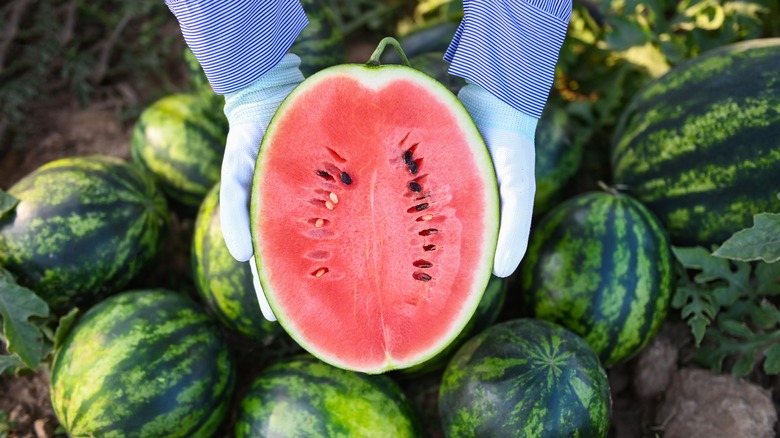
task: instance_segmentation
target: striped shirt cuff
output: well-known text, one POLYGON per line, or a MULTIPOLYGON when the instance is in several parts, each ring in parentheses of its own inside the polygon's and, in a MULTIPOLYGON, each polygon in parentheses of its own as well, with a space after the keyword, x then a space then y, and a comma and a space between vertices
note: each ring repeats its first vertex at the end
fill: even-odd
POLYGON ((300 32, 309 23, 299 0, 238 0, 220 1, 198 0, 166 0, 166 4, 178 20, 185 40, 200 63, 212 87, 218 95, 234 92, 250 84, 279 63, 300 32))
POLYGON ((449 73, 466 78, 481 86, 505 103, 529 116, 539 118, 546 103, 554 77, 555 66, 566 32, 572 9, 571 0, 464 0, 464 17, 445 55, 445 59, 451 63, 449 73))

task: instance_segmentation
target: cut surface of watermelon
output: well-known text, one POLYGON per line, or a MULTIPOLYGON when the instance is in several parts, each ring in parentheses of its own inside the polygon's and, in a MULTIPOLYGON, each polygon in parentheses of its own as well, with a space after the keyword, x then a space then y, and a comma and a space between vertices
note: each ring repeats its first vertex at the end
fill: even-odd
POLYGON ((266 134, 257 161, 252 199, 252 231, 261 283, 270 304, 281 324, 302 346, 320 359, 339 367, 373 373, 411 366, 434 356, 457 336, 476 308, 490 276, 497 237, 499 217, 498 195, 491 158, 470 116, 451 92, 427 76, 407 67, 342 65, 315 74, 292 92, 279 108, 266 134))

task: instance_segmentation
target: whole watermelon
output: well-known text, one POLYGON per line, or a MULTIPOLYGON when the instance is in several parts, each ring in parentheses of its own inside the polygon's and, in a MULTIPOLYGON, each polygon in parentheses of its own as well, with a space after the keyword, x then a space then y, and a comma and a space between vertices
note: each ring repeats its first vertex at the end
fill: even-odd
POLYGON ((157 255, 169 226, 169 216, 167 204, 151 177, 137 168, 118 159, 104 156, 91 156, 56 160, 43 166, 26 176, 9 189, 8 193, 20 200, 14 211, 0 217, 0 264, 18 276, 20 282, 36 291, 56 312, 87 301, 103 293, 116 292, 127 284, 149 262, 157 255))
POLYGON ((654 216, 642 205, 627 195, 599 192, 592 192, 577 196, 556 207, 536 225, 529 241, 528 251, 522 264, 520 278, 525 306, 538 318, 557 322, 583 337, 599 356, 605 367, 627 360, 643 348, 660 327, 666 314, 674 283, 674 264, 666 234, 654 216))
POLYGON ((309 24, 300 32, 289 51, 297 55, 302 59, 300 69, 304 76, 307 77, 325 68, 345 62, 345 55, 343 45, 343 38, 332 11, 325 0, 302 0, 301 2, 309 22, 309 24))
POLYGON ((609 426, 611 409, 610 392, 606 374, 596 355, 580 337, 557 325, 546 321, 523 319, 515 319, 492 326, 464 344, 447 366, 442 381, 439 398, 439 410, 445 435, 449 437, 606 437, 609 426))
POLYGON ((209 100, 197 95, 187 94, 174 94, 158 100, 143 111, 134 128, 131 143, 131 150, 133 161, 153 175, 165 194, 175 201, 188 206, 198 206, 207 193, 219 179, 222 161, 228 129, 227 121, 222 111, 209 100))
POLYGON ((780 212, 780 201, 777 197, 780 175, 780 38, 738 43, 715 50, 682 64, 648 85, 636 95, 623 114, 616 130, 611 156, 615 183, 626 186, 630 193, 650 208, 662 221, 675 245, 718 245, 737 231, 751 226, 753 214, 764 212, 780 212))
POLYGON ((236 438, 260 437, 388 437, 399 438, 420 436, 420 425, 416 415, 404 394, 394 381, 383 375, 371 376, 330 366, 310 356, 299 356, 273 365, 254 380, 248 392, 241 401, 235 431, 236 438))
POLYGON ((228 348, 222 340, 218 328, 199 306, 183 295, 165 290, 142 290, 123 293, 101 302, 83 315, 56 352, 53 360, 50 385, 52 406, 60 422, 71 436, 130 437, 211 437, 227 413, 235 381, 234 364, 228 348))
POLYGON ((278 323, 266 320, 261 313, 253 284, 251 270, 248 263, 239 262, 232 257, 225 243, 221 228, 219 201, 219 184, 217 184, 204 199, 197 216, 191 254, 196 287, 201 297, 223 325, 232 330, 248 337, 267 342, 283 331, 278 323))

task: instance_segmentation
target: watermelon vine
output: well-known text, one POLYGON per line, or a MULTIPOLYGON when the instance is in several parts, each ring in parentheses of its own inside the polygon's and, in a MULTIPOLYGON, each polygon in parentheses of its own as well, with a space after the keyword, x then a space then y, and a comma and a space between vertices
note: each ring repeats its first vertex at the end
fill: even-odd
POLYGON ((677 259, 685 269, 681 269, 677 289, 672 301, 672 306, 681 310, 681 315, 691 328, 698 349, 694 359, 718 373, 729 367, 731 373, 738 376, 744 376, 752 372, 758 363, 762 363, 763 371, 768 374, 780 374, 780 310, 776 304, 780 289, 780 214, 761 213, 755 216, 753 227, 737 232, 715 251, 711 252, 701 247, 688 248, 672 247, 677 259))

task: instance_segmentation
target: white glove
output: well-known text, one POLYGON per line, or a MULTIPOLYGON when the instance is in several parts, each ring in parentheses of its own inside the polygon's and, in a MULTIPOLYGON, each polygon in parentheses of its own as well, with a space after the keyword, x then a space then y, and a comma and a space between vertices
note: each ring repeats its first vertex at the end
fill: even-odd
POLYGON ((220 211, 221 227, 226 244, 232 256, 239 261, 244 262, 249 261, 253 276, 253 282, 262 313, 265 318, 272 321, 276 319, 268 304, 260 284, 254 259, 250 229, 249 210, 250 199, 255 163, 264 133, 272 117, 283 100, 304 78, 299 69, 300 57, 287 53, 277 65, 253 83, 238 91, 225 96, 226 101, 224 109, 229 123, 229 131, 221 170, 220 211))
POLYGON ((534 137, 538 119, 524 114, 503 102, 478 85, 469 82, 459 92, 458 97, 469 112, 486 143, 492 158, 498 182, 501 205, 501 217, 498 241, 494 261, 493 274, 499 277, 507 277, 516 270, 526 251, 529 237, 535 191, 535 148, 534 137))

